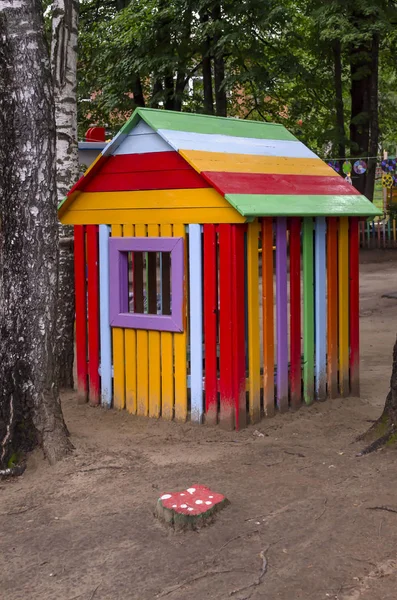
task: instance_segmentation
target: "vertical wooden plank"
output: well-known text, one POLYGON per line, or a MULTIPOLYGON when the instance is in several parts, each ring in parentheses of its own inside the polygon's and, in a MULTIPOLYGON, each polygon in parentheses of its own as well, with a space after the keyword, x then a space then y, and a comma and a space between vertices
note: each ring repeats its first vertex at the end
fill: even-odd
POLYGON ((365 224, 364 220, 361 220, 360 223, 360 245, 363 249, 365 245, 365 224))
POLYGON ((255 222, 248 224, 247 243, 247 285, 248 329, 248 353, 249 387, 249 410, 251 423, 257 423, 260 419, 260 333, 259 310, 259 282, 258 249, 259 223, 255 222))
POLYGON ((280 412, 284 412, 288 410, 288 312, 287 289, 287 226, 285 217, 278 217, 276 220, 276 316, 277 338, 277 386, 276 395, 277 405, 280 412))
MULTIPOLYGON (((113 352, 113 406, 117 409, 124 409, 126 396, 125 391, 125 359, 124 330, 123 328, 113 327, 112 330, 113 352)), ((111 230, 112 237, 122 237, 123 233, 123 229, 121 225, 112 225, 111 230)), ((111 289, 109 293, 113 293, 111 289)))
MULTIPOLYGON (((156 418, 160 417, 161 403, 161 375, 160 358, 161 354, 160 345, 160 331, 148 331, 148 341, 149 363, 150 367, 148 371, 149 381, 149 416, 156 418)), ((156 253, 148 252, 148 287, 147 291, 148 297, 148 305, 149 313, 153 314, 157 314, 157 276, 156 253)), ((156 224, 151 224, 147 226, 148 232, 148 237, 159 237, 159 226, 156 224)))
POLYGON ((76 351, 77 383, 78 397, 80 402, 86 402, 88 397, 87 344, 86 283, 85 241, 85 227, 81 225, 74 226, 74 262, 75 284, 76 342, 76 351))
POLYGON ((387 224, 387 232, 388 246, 391 247, 391 221, 390 217, 388 217, 387 224))
MULTIPOLYGON (((175 369, 175 420, 183 422, 186 421, 187 415, 187 350, 186 297, 186 274, 184 277, 185 282, 184 305, 184 332, 174 334, 175 369)), ((175 224, 173 227, 173 236, 183 238, 185 250, 185 274, 186 272, 186 239, 185 226, 182 224, 175 224)))
MULTIPOLYGON (((137 357, 137 414, 141 416, 147 416, 149 412, 149 356, 148 331, 144 330, 136 330, 137 357)), ((135 253, 134 258, 134 272, 136 283, 134 293, 136 292, 136 312, 143 312, 143 292, 141 296, 140 288, 141 280, 143 289, 143 257, 142 253, 135 253)), ((135 225, 135 237, 147 237, 146 224, 135 225)))
MULTIPOLYGON (((172 420, 174 407, 174 374, 173 357, 174 353, 173 346, 173 334, 169 332, 160 332, 161 354, 161 415, 164 420, 172 420)), ((170 314, 170 260, 164 254, 162 262, 162 306, 163 314, 170 314)), ((163 237, 172 237, 172 225, 163 223, 160 227, 160 235, 163 237)))
POLYGON ((273 417, 275 412, 274 391, 274 320, 273 267, 273 218, 262 218, 262 305, 263 349, 263 392, 264 412, 267 417, 273 417))
POLYGON ((370 223, 368 219, 366 222, 367 241, 367 246, 369 249, 371 244, 370 237, 370 223))
POLYGON ((190 370, 191 376, 191 420, 198 423, 202 423, 203 408, 203 338, 202 273, 202 255, 201 226, 198 224, 189 224, 189 289, 190 309, 189 313, 190 321, 190 362, 191 366, 190 370))
POLYGON ((301 243, 300 239, 301 231, 301 222, 300 218, 292 218, 290 224, 290 402, 292 408, 299 408, 301 404, 301 379, 302 375, 301 370, 301 243))
POLYGON ((349 359, 350 373, 350 384, 351 394, 355 396, 360 396, 359 373, 359 253, 358 230, 358 218, 351 218, 349 232, 349 304, 350 308, 349 312, 350 320, 349 326, 350 338, 350 355, 349 359))
POLYGON ((325 400, 326 396, 327 365, 326 360, 326 325, 327 321, 326 308, 326 224, 325 217, 317 217, 315 221, 315 364, 316 398, 319 400, 325 400))
POLYGON ((349 396, 349 248, 348 227, 349 229, 348 217, 340 217, 339 222, 338 251, 338 272, 339 294, 339 380, 340 394, 343 396, 349 396))
POLYGON ((98 227, 95 225, 87 225, 87 243, 88 295, 88 349, 89 363, 88 367, 89 381, 89 402, 93 405, 98 405, 100 402, 100 387, 99 364, 99 277, 98 234, 98 227))
POLYGON ((314 300, 313 277, 313 222, 312 218, 305 217, 303 221, 303 311, 304 317, 303 321, 304 327, 303 335, 304 347, 304 358, 303 377, 304 399, 307 404, 312 404, 314 397, 314 300))
POLYGON ((334 399, 338 394, 338 251, 337 228, 337 218, 328 218, 327 237, 327 358, 328 396, 334 399))
POLYGON ((380 237, 381 233, 381 225, 379 217, 377 220, 377 246, 379 250, 381 246, 381 241, 380 237))
POLYGON ((397 220, 393 219, 393 224, 392 222, 393 230, 393 244, 395 247, 396 243, 396 221, 397 220))
MULTIPOLYGON (((136 376, 137 368, 136 329, 125 328, 124 332, 125 354, 125 407, 128 412, 132 414, 136 414, 137 408, 137 392, 136 388, 137 384, 136 376)), ((123 227, 123 237, 134 237, 134 226, 130 224, 125 224, 123 227)), ((133 261, 134 269, 135 267, 135 262, 133 261)), ((134 274, 133 276, 133 286, 134 284, 134 274)))
POLYGON ((101 385, 101 405, 107 408, 111 408, 112 394, 112 368, 111 345, 111 331, 109 319, 109 227, 106 225, 99 225, 99 270, 100 292, 100 347, 101 385))
POLYGON ((231 225, 222 223, 219 227, 219 266, 220 320, 220 380, 219 384, 220 394, 220 409, 219 422, 222 427, 229 429, 234 428, 235 420, 235 413, 233 387, 233 334, 232 330, 233 322, 232 297, 233 289, 232 277, 233 271, 232 232, 231 225))
POLYGON ((218 312, 217 297, 217 241, 216 226, 212 224, 206 224, 203 226, 204 264, 204 340, 205 362, 205 422, 212 425, 217 423, 217 316, 218 312))
POLYGON ((246 370, 245 363, 246 359, 245 352, 245 320, 244 316, 245 292, 245 244, 244 239, 245 229, 245 225, 232 225, 232 254, 233 260, 232 287, 231 304, 232 302, 233 366, 233 384, 235 415, 235 425, 237 430, 244 428, 247 422, 246 405, 246 370))

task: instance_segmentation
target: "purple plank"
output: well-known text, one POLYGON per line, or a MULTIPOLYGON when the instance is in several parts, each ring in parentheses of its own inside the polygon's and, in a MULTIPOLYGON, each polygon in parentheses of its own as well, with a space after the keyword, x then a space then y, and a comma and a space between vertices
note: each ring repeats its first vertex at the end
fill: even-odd
POLYGON ((277 217, 276 234, 276 311, 277 333, 277 405, 281 413, 288 410, 288 317, 287 294, 287 229, 286 218, 277 217))
POLYGON ((110 289, 110 325, 116 327, 151 330, 177 332, 183 332, 184 265, 184 253, 183 238, 125 238, 111 237, 109 241, 110 289), (172 304, 171 315, 160 315, 134 314, 128 312, 128 272, 127 253, 136 251, 151 252, 171 252, 171 288, 172 304))

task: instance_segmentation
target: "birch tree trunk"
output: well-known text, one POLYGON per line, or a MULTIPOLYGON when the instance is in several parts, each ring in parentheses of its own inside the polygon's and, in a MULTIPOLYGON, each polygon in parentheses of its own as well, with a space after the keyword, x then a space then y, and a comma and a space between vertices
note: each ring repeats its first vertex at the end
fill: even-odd
MULTIPOLYGON (((77 111, 76 88, 78 16, 78 0, 54 0, 52 6, 52 29, 51 64, 54 87, 56 138, 57 193, 58 203, 62 201, 73 184, 77 181, 79 173, 77 134, 77 111)), ((74 263, 73 246, 70 242, 73 236, 73 227, 59 225, 60 246, 59 255, 59 280, 56 354, 59 366, 59 387, 73 387, 74 331, 74 263)))
POLYGON ((29 450, 40 444, 51 463, 66 455, 71 448, 62 414, 58 393, 55 351, 58 274, 58 231, 56 206, 55 131, 52 87, 48 49, 44 37, 41 0, 0 0, 0 466, 6 467, 11 455, 29 450))

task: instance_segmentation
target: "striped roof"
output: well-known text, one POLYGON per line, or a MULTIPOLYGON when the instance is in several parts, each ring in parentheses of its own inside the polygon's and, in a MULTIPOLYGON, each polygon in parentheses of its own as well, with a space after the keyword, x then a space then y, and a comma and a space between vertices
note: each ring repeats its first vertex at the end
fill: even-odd
MULTIPOLYGON (((81 191, 122 191, 159 188, 150 188, 150 161, 158 161, 163 152, 175 152, 193 169, 191 174, 184 173, 184 181, 191 181, 185 188, 211 187, 218 191, 240 214, 249 220, 258 216, 370 216, 380 214, 377 208, 294 136, 282 125, 269 123, 160 110, 138 108, 131 117, 69 193, 67 198, 59 207, 61 215, 81 191), (127 158, 133 160, 146 154, 151 155, 144 184, 135 176, 116 178, 115 173, 121 173, 127 158), (111 157, 112 168, 105 168, 105 164, 111 157)), ((163 170, 164 189, 171 189, 170 179, 163 170)))

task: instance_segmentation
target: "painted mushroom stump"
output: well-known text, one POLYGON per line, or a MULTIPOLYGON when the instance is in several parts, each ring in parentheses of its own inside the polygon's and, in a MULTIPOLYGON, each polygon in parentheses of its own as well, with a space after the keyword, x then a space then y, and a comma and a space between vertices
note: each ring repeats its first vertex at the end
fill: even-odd
POLYGON ((172 492, 163 494, 157 501, 156 516, 162 521, 175 529, 181 530, 190 529, 197 530, 213 522, 215 514, 225 507, 229 502, 225 496, 219 493, 214 492, 210 489, 202 485, 195 485, 180 492, 172 492))
POLYGON ((139 108, 76 184, 58 209, 61 223, 74 225, 77 384, 79 397, 96 406, 119 409, 138 416, 201 423, 237 430, 280 412, 338 396, 359 395, 359 220, 382 212, 280 124, 139 108))

